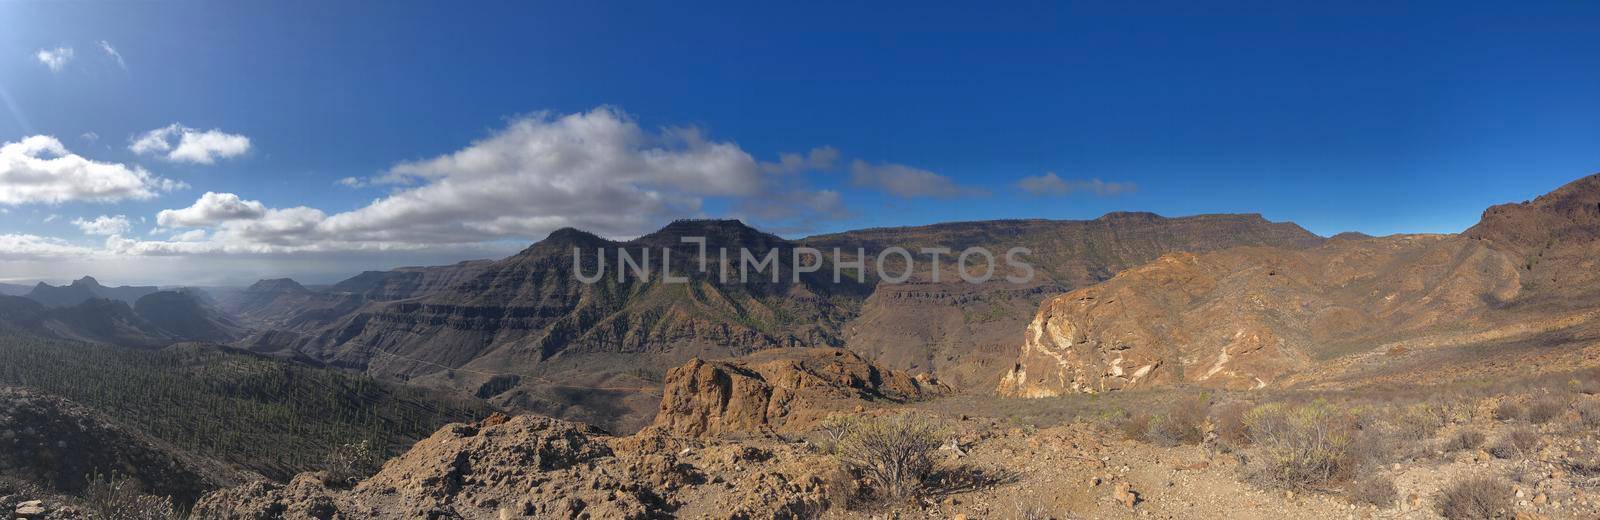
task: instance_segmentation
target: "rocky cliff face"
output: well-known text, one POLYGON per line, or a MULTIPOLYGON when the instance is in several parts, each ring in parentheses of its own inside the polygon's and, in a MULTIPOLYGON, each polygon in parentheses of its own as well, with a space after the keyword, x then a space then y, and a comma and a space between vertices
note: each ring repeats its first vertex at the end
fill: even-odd
MULTIPOLYGON (((1317 245, 1323 240, 1292 223, 1272 223, 1257 215, 1208 215, 1168 218, 1149 213, 1124 212, 1086 221, 1021 220, 940 224, 920 227, 870 229, 809 238, 803 242, 828 251, 837 246, 848 253, 862 247, 870 257, 893 245, 915 252, 924 247, 948 247, 957 253, 969 247, 984 247, 1001 256, 1012 247, 1026 247, 1033 252, 1022 257, 1036 269, 1033 280, 1022 284, 1007 282, 1003 276, 1022 273, 1002 268, 990 282, 974 285, 959 279, 950 255, 943 260, 940 280, 935 282, 927 259, 917 255, 918 270, 906 284, 879 284, 863 305, 860 316, 845 328, 847 346, 898 370, 934 372, 957 388, 987 390, 1011 366, 1016 354, 1016 338, 1046 298, 1107 280, 1118 272, 1175 251, 1203 252, 1238 246, 1261 245, 1298 249, 1317 245)), ((885 265, 898 273, 900 265, 885 265)))
POLYGON ((1005 221, 872 230, 789 241, 732 221, 682 220, 639 239, 619 243, 572 229, 561 230, 514 256, 492 263, 362 274, 325 291, 259 286, 259 309, 294 308, 294 313, 240 311, 272 329, 239 343, 255 351, 312 357, 338 366, 485 397, 500 405, 591 422, 611 429, 632 430, 644 426, 656 412, 661 378, 667 369, 692 360, 734 357, 773 348, 846 346, 899 371, 936 373, 943 380, 992 384, 1015 358, 1013 339, 1043 298, 1106 278, 1123 268, 1173 250, 1203 250, 1242 243, 1303 247, 1321 240, 1294 225, 1271 223, 1250 214, 1172 218, 1130 213, 1109 215, 1094 221, 1005 221), (938 283, 923 261, 908 284, 878 284, 873 265, 859 282, 850 267, 835 284, 831 262, 795 280, 790 266, 796 247, 841 248, 845 261, 854 260, 858 246, 870 256, 887 247, 987 247, 1002 254, 1013 245, 1031 247, 1038 276, 1026 285, 1006 282, 1004 264, 992 282, 973 286, 957 278, 948 255, 938 283), (740 278, 739 250, 777 256, 777 279, 767 270, 740 278), (651 260, 650 279, 618 278, 619 247, 639 261, 647 250, 651 260), (664 248, 673 260, 672 274, 687 277, 687 283, 663 283, 661 269, 664 248), (681 242, 683 237, 704 237, 706 265, 701 269, 699 244, 681 242), (602 272, 598 283, 580 283, 579 276, 602 272))
POLYGON ((997 387, 1002 394, 1037 397, 1072 392, 1095 392, 1179 382, 1234 388, 1250 388, 1283 384, 1332 386, 1503 375, 1578 368, 1592 363, 1591 338, 1600 324, 1600 174, 1574 181, 1532 201, 1489 207, 1480 222, 1460 235, 1371 237, 1344 233, 1312 249, 1242 248, 1195 255, 1171 255, 1127 271, 1104 283, 1046 301, 1028 326, 1017 362, 997 387))
POLYGON ((1337 239, 1307 250, 1249 247, 1204 254, 1172 254, 1122 273, 1108 281, 1046 301, 1025 331, 1019 359, 997 387, 1002 395, 1035 397, 1098 392, 1179 383, 1238 389, 1270 387, 1323 361, 1401 339, 1480 325, 1495 303, 1516 299, 1521 288, 1514 258, 1468 238, 1435 235, 1337 239))
POLYGON ((849 411, 869 403, 897 403, 948 393, 948 388, 926 376, 916 377, 883 368, 850 351, 831 348, 770 351, 731 360, 709 362, 697 359, 670 371, 667 376, 661 405, 653 426, 667 432, 690 437, 715 437, 727 435, 748 435, 808 426, 832 413, 849 411))
MULTIPOLYGON (((767 348, 838 345, 841 325, 851 318, 871 287, 858 282, 832 283, 831 269, 802 274, 797 283, 789 266, 794 244, 733 221, 679 221, 658 232, 629 242, 612 242, 577 230, 561 230, 517 255, 492 263, 459 270, 414 297, 390 301, 366 301, 319 326, 304 326, 255 338, 246 344, 259 351, 294 352, 377 375, 476 393, 493 381, 519 381, 490 396, 496 403, 591 421, 612 428, 631 430, 645 425, 654 411, 659 378, 666 369, 696 356, 727 357, 767 348), (739 280, 738 250, 777 254, 776 282, 770 269, 739 280), (641 260, 647 250, 652 258, 649 278, 618 276, 618 248, 641 260), (670 250, 673 276, 687 276, 686 283, 665 283, 661 269, 663 248, 670 250), (699 271, 700 245, 680 242, 681 237, 705 237, 709 260, 705 271, 699 271), (583 283, 574 267, 574 248, 579 251, 577 264, 587 276, 605 269, 606 275, 594 283, 583 283), (732 253, 724 265, 719 252, 724 247, 732 253), (724 266, 731 274, 725 283, 719 274, 724 266)), ((365 289, 380 277, 368 274, 340 286, 365 289)))
POLYGON ((1487 209, 1478 223, 1463 234, 1467 237, 1484 242, 1515 257, 1523 274, 1522 281, 1526 290, 1518 304, 1570 308, 1579 308, 1600 305, 1600 294, 1592 289, 1600 285, 1600 173, 1576 180, 1532 201, 1494 206, 1487 209))

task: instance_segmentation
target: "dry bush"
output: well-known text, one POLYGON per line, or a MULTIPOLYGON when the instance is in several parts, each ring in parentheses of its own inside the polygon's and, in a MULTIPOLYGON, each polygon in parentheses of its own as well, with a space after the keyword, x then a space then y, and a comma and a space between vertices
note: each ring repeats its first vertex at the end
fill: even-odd
POLYGON ((89 478, 83 493, 84 506, 93 512, 92 518, 107 520, 178 520, 184 517, 174 506, 170 498, 148 495, 142 492, 137 482, 127 477, 94 475, 89 478))
POLYGON ((1503 421, 1507 421, 1523 419, 1526 415, 1526 411, 1524 407, 1514 401, 1507 399, 1502 399, 1493 411, 1493 416, 1496 420, 1503 421))
POLYGON ((1548 395, 1532 400, 1526 410, 1526 416, 1529 421, 1536 424, 1542 424, 1550 422, 1564 413, 1569 404, 1567 400, 1553 395, 1548 395))
POLYGON ((831 415, 821 422, 814 431, 812 444, 819 452, 829 455, 837 455, 839 445, 859 420, 856 416, 848 415, 831 415))
POLYGON ((1444 451, 1456 451, 1471 450, 1479 448, 1486 441, 1486 436, 1481 432, 1475 429, 1462 429, 1455 434, 1444 446, 1444 451))
POLYGON ((1585 401, 1577 406, 1579 425, 1589 428, 1600 428, 1600 402, 1594 401, 1585 401))
POLYGON ((1596 368, 1577 373, 1572 381, 1572 385, 1577 392, 1586 395, 1593 395, 1600 394, 1600 368, 1596 368))
POLYGON ((946 435, 942 428, 924 417, 911 414, 897 416, 861 419, 851 423, 837 444, 836 456, 850 468, 867 479, 881 498, 893 501, 909 501, 923 496, 935 469, 934 456, 946 435))
POLYGON ((1415 404, 1405 408, 1398 416, 1395 422, 1396 433, 1404 440, 1411 441, 1423 441, 1433 438, 1436 434, 1448 421, 1447 412, 1443 407, 1427 404, 1415 404))
POLYGON ((367 440, 354 443, 347 443, 336 446, 327 454, 324 463, 324 483, 331 486, 343 487, 352 485, 361 479, 371 475, 376 469, 380 460, 380 454, 372 448, 367 440))
POLYGON ((1488 520, 1511 512, 1513 505, 1513 492, 1511 486, 1502 479, 1483 476, 1475 476, 1456 481, 1442 490, 1435 497, 1436 511, 1447 520, 1488 520))
POLYGON ((1506 430, 1495 444, 1490 451, 1496 457, 1507 459, 1524 457, 1531 453, 1538 448, 1541 440, 1539 432, 1531 426, 1523 425, 1515 425, 1506 430))
POLYGON ((1131 414, 1118 424, 1118 428, 1126 439, 1135 441, 1146 442, 1150 424, 1153 418, 1149 415, 1135 414, 1131 414))
POLYGON ((1147 437, 1151 442, 1165 446, 1174 446, 1182 444, 1196 445, 1204 441, 1204 430, 1207 408, 1203 403, 1187 403, 1174 406, 1164 414, 1152 420, 1147 429, 1147 437))
POLYGON ((1226 452, 1236 451, 1248 445, 1249 441, 1249 430, 1245 419, 1252 406, 1249 402, 1237 401, 1230 401, 1214 407, 1211 412, 1211 420, 1214 426, 1218 444, 1221 449, 1226 452))
POLYGON ((1161 413, 1148 415, 1130 415, 1119 427, 1128 439, 1146 442, 1168 447, 1186 444, 1192 445, 1199 444, 1204 441, 1204 428, 1209 407, 1207 398, 1203 396, 1186 398, 1170 404, 1161 413))
POLYGON ((1354 503, 1372 505, 1381 508, 1387 508, 1393 506, 1398 499, 1398 491, 1392 479, 1378 475, 1373 475, 1356 481, 1348 490, 1348 499, 1354 503))
POLYGON ((1574 474, 1586 478, 1600 477, 1600 441, 1586 439, 1580 442, 1576 449, 1566 451, 1562 457, 1561 464, 1574 474))
POLYGON ((1250 440, 1255 448, 1247 459, 1250 475, 1267 484, 1291 488, 1313 488, 1347 478, 1360 463, 1361 453, 1357 452, 1355 418, 1323 402, 1318 402, 1290 406, 1279 402, 1254 408, 1246 417, 1250 440))
POLYGON ((831 507, 840 507, 848 510, 853 509, 866 502, 869 490, 864 488, 861 482, 848 466, 835 460, 830 462, 828 467, 821 471, 822 487, 821 491, 827 504, 831 507))

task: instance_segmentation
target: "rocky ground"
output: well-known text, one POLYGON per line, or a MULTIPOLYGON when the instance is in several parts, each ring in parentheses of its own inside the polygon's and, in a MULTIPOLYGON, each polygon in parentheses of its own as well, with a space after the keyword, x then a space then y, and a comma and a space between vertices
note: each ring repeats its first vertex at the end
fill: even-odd
MULTIPOLYGON (((1539 413, 1536 401, 1554 395, 1469 396, 1437 410, 1439 419, 1415 438, 1395 439, 1386 455, 1363 464, 1350 481, 1373 478, 1393 481, 1395 494, 1379 504, 1363 503, 1348 492, 1349 482, 1337 480, 1293 490, 1251 478, 1252 447, 1227 445, 1220 403, 1200 425, 1200 441, 1163 443, 1127 438, 1113 416, 1085 413, 1054 425, 1035 427, 1024 417, 1005 418, 968 415, 936 399, 910 407, 935 418, 947 439, 935 455, 939 466, 922 499, 904 504, 863 499, 871 484, 824 451, 819 430, 801 431, 738 439, 691 439, 652 428, 631 436, 614 437, 579 424, 531 416, 496 418, 479 425, 451 425, 354 485, 328 484, 321 474, 305 474, 285 486, 257 483, 219 492, 204 499, 194 511, 203 518, 992 518, 1042 519, 1115 518, 1383 518, 1440 519, 1441 489, 1470 476, 1490 476, 1505 483, 1509 508, 1499 518, 1600 518, 1600 443, 1591 422, 1600 397, 1572 391, 1560 395, 1562 407, 1539 413), (1499 440, 1517 428, 1532 428, 1538 443, 1514 454, 1502 451, 1499 440), (1473 447, 1454 444, 1465 430, 1481 431, 1485 437, 1473 447)), ((1394 405, 1405 413, 1381 420, 1401 423, 1420 406, 1400 399, 1394 405)), ((865 415, 899 415, 908 406, 870 408, 865 415)), ((1187 394, 1138 398, 1185 403, 1187 394)))

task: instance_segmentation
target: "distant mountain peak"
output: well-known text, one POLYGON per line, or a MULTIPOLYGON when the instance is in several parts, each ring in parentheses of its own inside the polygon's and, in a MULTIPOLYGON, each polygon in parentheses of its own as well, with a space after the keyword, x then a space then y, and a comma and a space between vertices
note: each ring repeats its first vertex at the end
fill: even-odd
POLYGON ((632 242, 649 245, 672 246, 682 243, 681 238, 705 237, 709 246, 732 246, 771 247, 788 242, 781 238, 754 228, 737 219, 681 219, 672 222, 657 231, 639 238, 632 242))
POLYGON ((1152 221, 1165 219, 1163 217, 1153 212, 1133 211, 1118 211, 1107 213, 1096 219, 1099 221, 1152 221))
POLYGON ((541 243, 581 243, 604 242, 604 239, 592 233, 571 227, 563 227, 550 233, 541 243))
POLYGON ((247 290, 257 292, 269 291, 278 292, 310 292, 303 285, 290 278, 278 278, 274 279, 263 279, 250 286, 247 290))
POLYGON ((710 231, 758 231, 738 219, 677 219, 664 227, 656 233, 676 233, 710 231))
POLYGON ((75 286, 80 285, 90 287, 101 287, 101 285, 96 278, 89 276, 85 276, 71 283, 75 286))

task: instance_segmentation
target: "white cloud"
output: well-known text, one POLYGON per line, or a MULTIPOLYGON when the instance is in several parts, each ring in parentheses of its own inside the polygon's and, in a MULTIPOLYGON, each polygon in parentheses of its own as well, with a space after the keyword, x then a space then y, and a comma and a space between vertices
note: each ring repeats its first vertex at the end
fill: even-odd
POLYGON ((102 40, 97 42, 98 45, 103 52, 109 57, 115 60, 119 67, 127 71, 127 66, 121 54, 107 41, 102 40))
POLYGON ((854 160, 851 166, 851 181, 855 186, 877 189, 902 198, 950 198, 986 195, 984 190, 960 186, 948 177, 925 170, 898 164, 881 164, 873 165, 861 160, 854 160))
POLYGON ((123 215, 110 216, 103 215, 91 220, 79 218, 71 222, 87 235, 109 236, 129 234, 132 227, 131 222, 123 215))
POLYGON ((200 229, 195 229, 174 234, 172 237, 172 241, 179 242, 196 242, 203 241, 208 235, 208 231, 200 229))
POLYGON ((26 234, 0 234, 0 261, 23 261, 80 256, 87 256, 95 253, 94 249, 75 245, 59 239, 26 234))
POLYGON ((90 132, 86 132, 80 135, 80 138, 85 141, 93 143, 98 140, 100 136, 96 133, 91 131, 90 132))
POLYGON ((335 182, 336 184, 351 188, 362 188, 368 186, 369 184, 367 180, 356 177, 345 177, 335 182))
POLYGON ((57 204, 70 201, 93 201, 104 202, 128 199, 144 200, 154 198, 158 193, 188 187, 184 183, 156 177, 139 167, 95 161, 71 153, 54 137, 40 135, 25 138, 17 142, 8 142, 0 147, 0 205, 16 205, 30 203, 57 204))
POLYGON ((484 240, 510 236, 539 237, 558 227, 573 226, 616 237, 644 233, 668 218, 698 214, 706 197, 748 197, 761 195, 769 187, 756 160, 733 143, 709 141, 694 129, 644 130, 626 114, 608 107, 557 117, 545 113, 517 120, 504 130, 459 151, 431 159, 398 164, 374 182, 418 186, 400 190, 361 209, 329 217, 321 230, 347 239, 427 242, 484 240))
POLYGON ((39 49, 34 57, 53 72, 60 72, 74 58, 74 51, 72 47, 68 46, 60 46, 53 49, 39 49))
POLYGON ((198 199, 194 204, 187 208, 163 210, 157 214, 157 224, 165 228, 186 228, 215 226, 228 221, 258 219, 266 214, 266 207, 261 202, 244 200, 236 194, 207 192, 198 199))
POLYGON ((213 164, 218 158, 232 158, 248 152, 251 147, 251 139, 242 135, 226 133, 218 129, 199 130, 176 123, 169 126, 148 131, 132 140, 129 149, 137 154, 160 156, 170 161, 200 164, 213 164))
POLYGON ((1029 194, 1037 196, 1060 196, 1080 191, 1092 193, 1097 196, 1112 196, 1133 192, 1137 190, 1136 184, 1129 182, 1106 182, 1096 178, 1085 180, 1069 180, 1063 179, 1053 172, 1047 172, 1043 175, 1024 177, 1017 182, 1018 187, 1029 194))
POLYGON ((763 170, 769 173, 782 174, 788 174, 806 171, 825 171, 832 170, 841 156, 840 151, 830 146, 825 146, 812 149, 806 156, 796 153, 782 153, 778 162, 774 163, 766 162, 762 163, 763 170))
MULTIPOLYGON (((193 228, 211 231, 202 241, 198 235, 167 241, 107 240, 107 248, 122 254, 162 255, 352 251, 397 251, 482 246, 496 241, 538 239, 556 229, 571 226, 614 237, 638 236, 673 218, 699 216, 708 199, 725 200, 735 211, 779 226, 837 218, 847 214, 839 192, 810 190, 797 177, 770 175, 760 162, 731 142, 710 141, 695 129, 673 128, 648 132, 619 109, 600 108, 587 112, 559 116, 543 113, 515 120, 508 127, 458 151, 433 158, 400 163, 374 179, 343 179, 337 183, 352 186, 383 184, 395 187, 390 194, 354 211, 332 214, 308 207, 275 208, 228 193, 208 193, 190 207, 159 212, 156 223, 163 228, 193 228)), ((838 151, 823 147, 806 156, 803 163, 822 166, 837 160, 838 151)))

